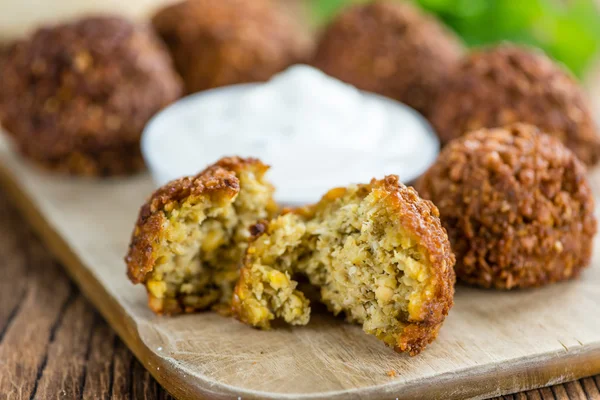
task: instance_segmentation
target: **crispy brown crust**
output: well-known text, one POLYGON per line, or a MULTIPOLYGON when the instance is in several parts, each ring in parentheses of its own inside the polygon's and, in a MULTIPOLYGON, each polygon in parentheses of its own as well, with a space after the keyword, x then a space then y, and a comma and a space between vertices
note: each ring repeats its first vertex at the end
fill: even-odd
POLYGON ((543 131, 556 137, 574 152, 585 164, 594 165, 600 158, 600 140, 585 96, 575 80, 564 70, 538 50, 521 48, 510 45, 502 45, 497 47, 475 51, 462 61, 438 99, 431 120, 444 144, 470 131, 481 128, 501 127, 512 123, 521 122, 535 125, 543 131))
MULTIPOLYGON (((421 199, 413 188, 404 186, 394 174, 382 180, 374 179, 368 184, 358 186, 366 194, 376 190, 379 197, 386 205, 390 215, 396 215, 403 229, 413 237, 425 254, 428 254, 431 267, 433 291, 429 299, 425 301, 418 313, 412 314, 404 331, 397 339, 396 351, 416 355, 435 339, 439 330, 453 303, 455 276, 454 268, 455 258, 445 230, 440 221, 438 209, 431 201, 421 199)), ((345 194, 346 188, 336 188, 328 192, 317 204, 285 211, 300 215, 309 220, 318 211, 345 194)), ((252 242, 269 230, 269 221, 258 221, 251 230, 253 234, 244 264, 249 267, 254 262, 252 246, 252 242)), ((235 287, 238 296, 234 296, 233 314, 240 316, 236 309, 236 298, 240 298, 239 287, 235 287)), ((248 269, 242 267, 242 275, 248 269)))
POLYGON ((375 92, 403 102, 414 108, 426 116, 430 114, 434 98, 447 79, 452 68, 457 65, 463 52, 463 48, 458 38, 438 21, 408 3, 387 0, 354 6, 342 12, 326 30, 319 43, 313 64, 328 74, 364 90, 375 92))
POLYGON ((189 93, 231 84, 264 81, 293 64, 306 60, 311 47, 308 37, 294 21, 278 9, 274 2, 266 0, 185 0, 160 10, 151 22, 168 45, 178 70, 183 77, 189 93))
POLYGON ((146 203, 141 207, 136 225, 134 229, 129 247, 129 251, 125 259, 129 279, 134 283, 141 283, 145 281, 147 275, 152 271, 156 257, 156 246, 160 245, 163 225, 166 220, 166 213, 175 208, 184 200, 192 198, 209 197, 213 202, 221 203, 236 196, 240 189, 240 184, 237 174, 243 169, 251 167, 267 171, 268 167, 258 160, 252 158, 228 157, 220 160, 195 176, 181 178, 173 181, 160 188, 152 194, 146 203))
POLYGON ((45 167, 74 174, 93 175, 111 175, 135 172, 143 167, 138 147, 141 133, 146 122, 159 110, 179 97, 182 91, 180 80, 174 71, 167 52, 158 38, 144 26, 137 26, 121 18, 108 16, 87 18, 75 22, 38 30, 28 39, 12 44, 0 64, 0 121, 12 136, 17 147, 25 156, 45 167))
POLYGON ((406 231, 411 233, 428 255, 432 268, 435 291, 430 302, 427 302, 418 319, 418 326, 436 326, 442 323, 453 303, 455 276, 454 270, 455 258, 445 229, 441 223, 438 209, 432 202, 422 199, 412 187, 407 187, 400 183, 397 176, 387 176, 385 180, 385 189, 390 195, 385 198, 399 217, 400 224, 406 231))
POLYGON ((533 287, 575 277, 589 264, 592 250, 592 239, 596 232, 596 220, 593 213, 594 199, 586 177, 584 165, 559 141, 531 126, 519 124, 508 128, 486 129, 473 132, 452 142, 443 150, 434 166, 416 184, 420 194, 437 205, 457 257, 456 272, 459 279, 482 287, 503 289, 533 287))

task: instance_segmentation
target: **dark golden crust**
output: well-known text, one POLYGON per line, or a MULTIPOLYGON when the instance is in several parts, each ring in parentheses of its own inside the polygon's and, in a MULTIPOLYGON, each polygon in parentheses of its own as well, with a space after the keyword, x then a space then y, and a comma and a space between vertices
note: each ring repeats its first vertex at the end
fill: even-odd
MULTIPOLYGON (((359 190, 366 195, 377 190, 380 201, 385 202, 389 215, 396 215, 400 225, 419 245, 421 251, 429 256, 432 276, 430 287, 434 289, 429 298, 424 301, 417 314, 411 314, 406 326, 397 340, 396 351, 416 355, 435 339, 439 330, 453 303, 455 276, 454 268, 455 258, 445 230, 440 221, 438 209, 431 201, 421 199, 413 188, 404 186, 394 174, 382 180, 373 179, 369 184, 359 186, 359 190)), ((337 188, 330 191, 316 205, 287 210, 288 212, 300 215, 308 220, 313 217, 317 212, 345 194, 346 188, 337 188)), ((260 221, 251 228, 255 240, 262 235, 269 232, 269 221, 260 221)), ((251 242, 244 264, 249 267, 254 261, 251 242)), ((241 298, 237 286, 233 304, 233 313, 239 317, 239 313, 236 307, 236 299, 241 298)), ((242 275, 247 268, 242 268, 242 275)))
POLYGON ((466 282, 488 288, 492 287, 503 289, 533 287, 575 277, 590 261, 593 237, 596 232, 596 220, 594 216, 594 199, 586 178, 584 165, 559 141, 531 126, 519 124, 511 127, 475 131, 450 143, 442 152, 434 165, 419 181, 417 185, 420 195, 433 201, 438 207, 457 258, 456 271, 458 278, 466 282))
POLYGON ((210 197, 210 199, 218 203, 230 199, 238 194, 240 189, 240 183, 236 174, 241 170, 252 166, 259 169, 265 170, 269 168, 256 159, 250 158, 228 157, 220 160, 195 176, 180 178, 169 183, 155 191, 148 200, 141 208, 129 247, 129 251, 125 259, 128 269, 128 276, 132 282, 138 283, 144 282, 146 277, 152 270, 155 260, 156 245, 159 245, 163 224, 166 219, 166 213, 175 208, 183 201, 189 198, 210 197))
MULTIPOLYGON (((443 322, 439 322, 438 324, 428 324, 414 323, 406 326, 402 334, 398 339, 398 344, 395 350, 399 352, 407 352, 411 356, 417 355, 426 348, 426 346, 436 339, 443 322)), ((454 289, 452 289, 452 294, 454 293, 454 289)), ((448 305, 451 307, 452 303, 448 305)))
POLYGON ((132 173, 142 167, 138 146, 141 133, 147 121, 159 110, 179 97, 182 91, 181 83, 161 42, 150 30, 143 26, 137 26, 119 17, 94 17, 80 20, 76 22, 38 30, 29 39, 17 42, 10 46, 0 64, 0 119, 4 127, 11 134, 18 149, 26 156, 42 166, 74 174, 93 175, 106 175, 132 173))
POLYGON ((310 45, 308 38, 296 23, 278 10, 274 2, 263 0, 185 0, 160 10, 153 18, 153 25, 168 45, 178 70, 183 77, 189 93, 227 85, 250 82, 266 81, 272 76, 292 65, 306 60, 310 45))
POLYGON ((385 198, 395 210, 400 220, 400 225, 408 232, 413 235, 429 257, 435 282, 433 286, 436 288, 431 301, 426 303, 418 320, 423 324, 434 326, 441 324, 453 304, 455 276, 454 269, 455 258, 445 229, 441 223, 438 209, 431 201, 423 200, 412 187, 407 187, 400 183, 397 176, 389 176, 384 179, 386 192, 391 195, 385 198))
POLYGON ((538 51, 507 45, 473 52, 458 67, 440 96, 434 109, 431 120, 444 144, 474 129, 500 127, 519 122, 535 125, 543 131, 556 137, 575 153, 586 165, 596 164, 600 158, 600 139, 583 91, 572 77, 542 53, 538 51))
POLYGON ((406 103, 428 117, 430 113, 434 98, 447 79, 452 68, 458 63, 463 51, 462 45, 454 34, 432 17, 424 14, 408 3, 387 0, 354 6, 344 11, 326 30, 318 45, 313 64, 328 74, 364 90, 375 92, 406 103))

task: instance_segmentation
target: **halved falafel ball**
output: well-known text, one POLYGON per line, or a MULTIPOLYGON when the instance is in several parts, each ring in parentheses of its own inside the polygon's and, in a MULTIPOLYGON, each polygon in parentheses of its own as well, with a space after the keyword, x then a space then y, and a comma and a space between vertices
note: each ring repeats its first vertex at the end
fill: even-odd
POLYGON ((81 175, 117 175, 135 172, 144 166, 139 147, 140 136, 147 121, 159 110, 179 97, 182 92, 182 85, 160 40, 147 27, 135 25, 121 17, 88 17, 75 22, 38 30, 32 37, 14 44, 8 50, 0 64, 0 122, 13 138, 16 145, 23 155, 46 168, 81 175))
POLYGON ((310 304, 303 292, 298 290, 294 275, 303 275, 320 290, 320 298, 335 315, 344 313, 348 321, 362 324, 364 331, 375 336, 397 350, 415 355, 436 337, 444 319, 453 303, 454 259, 446 233, 441 225, 436 207, 430 202, 421 199, 414 190, 400 183, 397 176, 389 176, 382 180, 373 180, 368 184, 332 189, 315 205, 297 209, 282 215, 269 222, 263 220, 252 228, 255 237, 248 247, 244 264, 233 297, 233 312, 240 321, 267 330, 272 320, 279 318, 290 324, 305 325, 310 318, 310 304))
POLYGON ((269 168, 257 159, 231 157, 222 159, 196 176, 182 178, 171 182, 157 190, 141 208, 138 220, 133 233, 126 261, 130 280, 135 283, 143 283, 147 289, 150 309, 159 314, 173 314, 194 312, 215 306, 223 308, 230 302, 233 287, 238 278, 238 272, 250 236, 249 227, 261 218, 270 218, 278 209, 273 199, 274 188, 263 177, 269 168))
POLYGON ((435 97, 444 84, 451 70, 458 64, 464 50, 457 37, 432 16, 426 15, 412 5, 405 2, 386 0, 351 7, 343 11, 326 29, 318 45, 313 64, 328 74, 363 90, 379 93, 405 103, 428 117, 435 97))
POLYGON ((482 128, 500 127, 519 122, 535 125, 546 133, 556 137, 569 148, 587 165, 594 165, 600 158, 600 139, 585 95, 573 77, 539 50, 519 47, 505 44, 471 53, 454 72, 438 98, 432 114, 431 120, 439 135, 442 142, 446 143, 470 131, 482 128))
POLYGON ((153 25, 168 45, 178 70, 183 77, 189 93, 232 84, 265 81, 289 66, 307 59, 310 48, 309 38, 301 29, 294 20, 280 10, 276 2, 265 0, 186 0, 160 10, 153 18, 153 25))
POLYGON ((417 183, 419 194, 437 205, 457 258, 456 271, 458 279, 482 287, 504 289, 534 287, 575 277, 589 264, 592 251, 592 241, 596 231, 593 196, 585 174, 585 167, 574 154, 555 138, 545 134, 533 126, 518 124, 506 128, 484 129, 470 133, 449 143, 433 166, 417 183))

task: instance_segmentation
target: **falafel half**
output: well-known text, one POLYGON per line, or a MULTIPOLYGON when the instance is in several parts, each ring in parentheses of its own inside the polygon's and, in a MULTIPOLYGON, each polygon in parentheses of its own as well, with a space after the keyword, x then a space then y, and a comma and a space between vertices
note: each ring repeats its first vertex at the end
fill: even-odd
POLYGON ((589 264, 596 227, 593 196, 585 174, 585 167, 574 154, 555 138, 545 134, 533 126, 517 124, 506 128, 484 129, 473 132, 451 142, 444 148, 436 162, 417 183, 419 194, 437 205, 457 258, 456 271, 458 279, 482 287, 504 289, 534 287, 575 277, 589 264))
POLYGON ((222 309, 230 302, 233 287, 238 278, 238 271, 250 236, 249 227, 259 219, 272 217, 277 209, 273 196, 274 189, 264 176, 269 167, 256 159, 248 158, 231 157, 222 159, 195 176, 182 178, 171 182, 157 190, 141 208, 126 258, 129 279, 135 283, 143 283, 147 288, 149 307, 158 314, 173 314, 194 312, 215 306, 222 309))
POLYGON ((457 36, 450 31, 432 16, 425 14, 409 3, 387 0, 383 1, 379 0, 367 4, 355 5, 345 10, 327 27, 318 44, 313 64, 326 73, 360 89, 378 93, 405 103, 414 108, 428 118, 436 96, 445 83, 452 69, 458 64, 463 53, 463 47, 457 36))
POLYGON ((505 44, 472 52, 454 71, 437 100, 431 118, 433 124, 441 140, 444 144, 468 132, 482 128, 494 128, 520 122, 536 126, 546 133, 556 137, 569 148, 587 165, 596 164, 600 159, 600 138, 587 100, 581 88, 571 75, 539 50, 505 44))
POLYGON ((294 275, 303 275, 320 290, 320 298, 335 315, 344 313, 348 321, 362 324, 364 331, 375 336, 397 350, 415 355, 436 337, 439 329, 453 303, 454 259, 446 233, 441 225, 436 207, 430 202, 421 199, 414 190, 400 183, 397 176, 389 176, 382 180, 373 180, 368 184, 330 190, 316 205, 293 210, 270 221, 262 221, 252 228, 254 238, 249 245, 239 280, 235 288, 232 305, 234 314, 240 321, 267 330, 272 320, 279 318, 290 324, 305 325, 310 317, 310 304, 305 295, 298 289, 294 275))
POLYGON ((45 168, 81 175, 118 175, 131 173, 143 168, 144 164, 139 147, 140 136, 147 121, 159 110, 179 97, 182 91, 182 85, 172 66, 169 56, 160 40, 145 26, 136 25, 120 17, 103 16, 86 18, 74 22, 38 30, 28 39, 15 43, 6 51, 0 63, 0 120, 23 155, 45 168))
POLYGON ((160 10, 151 20, 157 31, 167 44, 175 61, 176 67, 184 79, 188 94, 216 87, 241 83, 266 81, 291 65, 307 60, 311 45, 309 37, 294 20, 280 10, 276 2, 265 0, 185 0, 160 10))

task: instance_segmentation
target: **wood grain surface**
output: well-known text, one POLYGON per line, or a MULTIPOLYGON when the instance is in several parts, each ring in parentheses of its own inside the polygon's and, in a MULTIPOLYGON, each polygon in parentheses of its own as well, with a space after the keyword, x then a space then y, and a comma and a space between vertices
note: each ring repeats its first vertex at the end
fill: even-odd
POLYGON ((54 398, 77 399, 165 399, 172 398, 162 389, 77 288, 68 278, 62 266, 56 262, 7 198, 4 192, 0 190, 0 251, 2 257, 0 264, 0 399, 47 399, 54 398))
MULTIPOLYGON (((3 256, 0 262, 0 361, 0 398, 13 399, 41 399, 61 397, 71 399, 103 399, 107 400, 130 399, 164 400, 173 399, 146 370, 67 276, 62 266, 55 261, 0 188, 0 252, 3 256)), ((600 375, 561 385, 522 393, 503 399, 535 400, 600 399, 600 375)))

